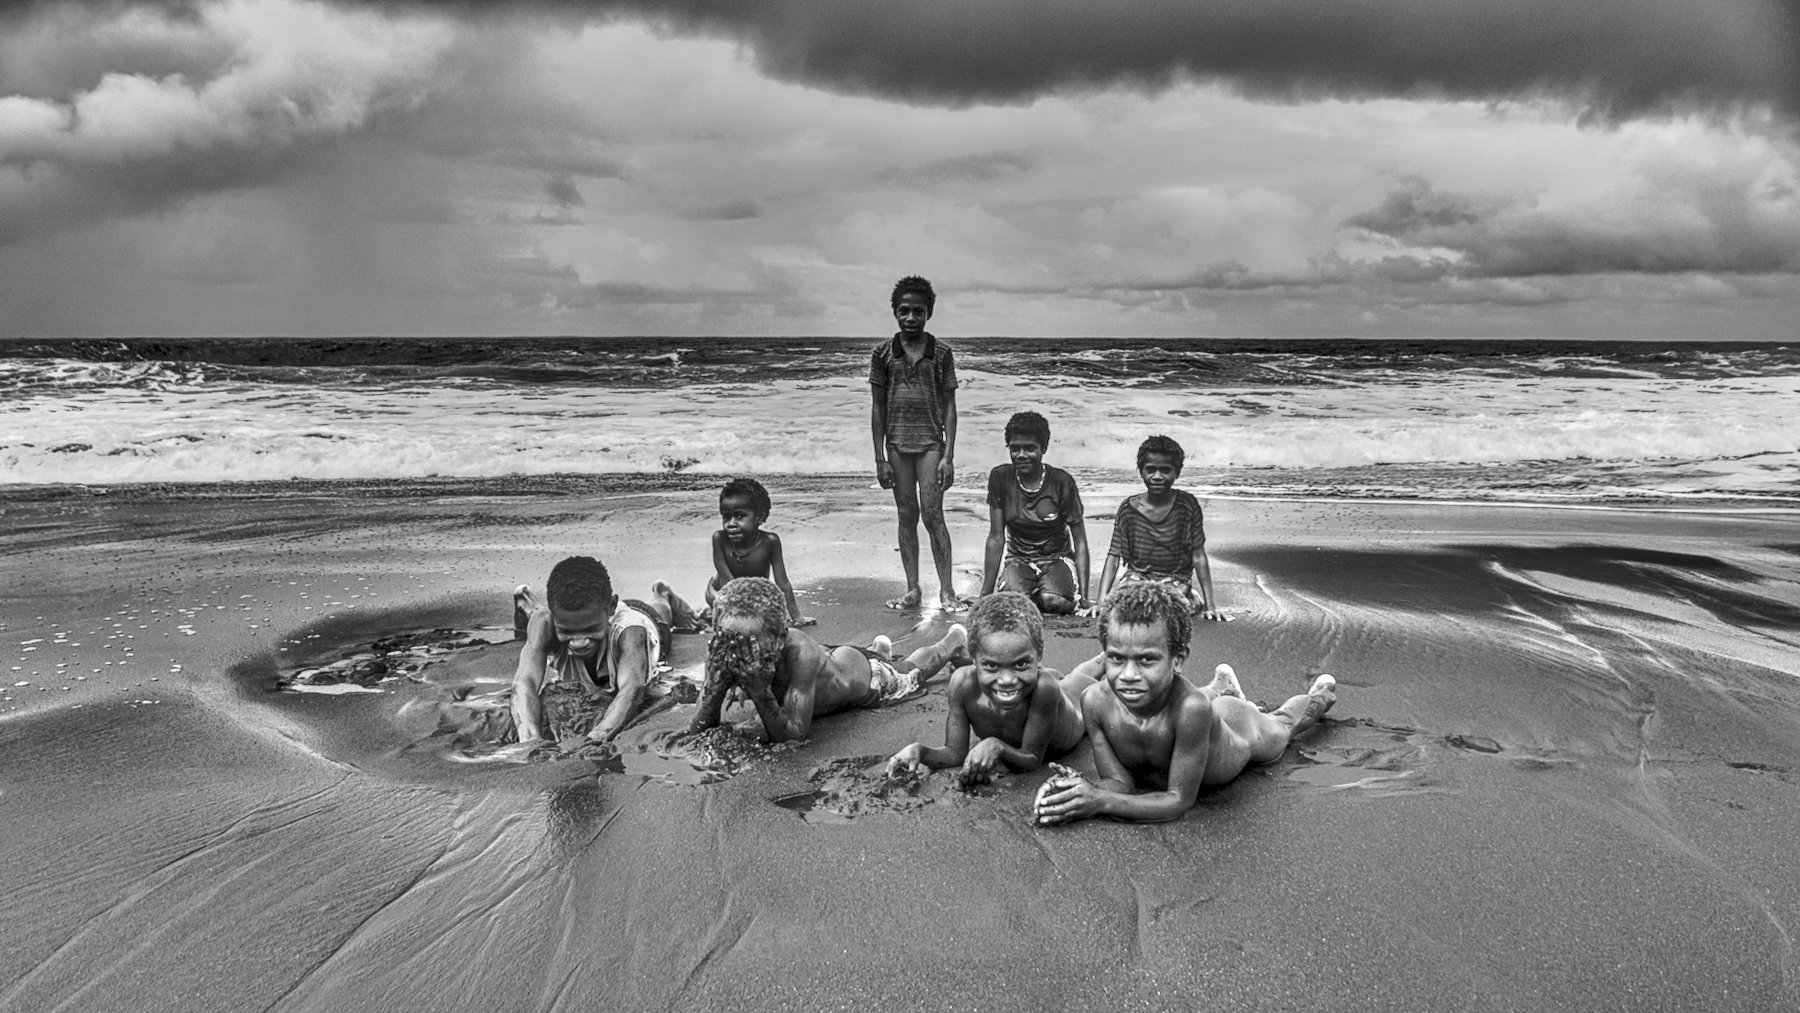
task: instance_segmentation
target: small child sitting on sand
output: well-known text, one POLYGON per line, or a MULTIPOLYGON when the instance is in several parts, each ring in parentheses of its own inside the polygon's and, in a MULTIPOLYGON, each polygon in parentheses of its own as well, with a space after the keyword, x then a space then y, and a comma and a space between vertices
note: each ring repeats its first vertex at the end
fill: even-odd
POLYGON ((1192 630, 1186 605, 1176 593, 1157 583, 1137 583, 1120 587, 1100 606, 1099 631, 1105 662, 1105 680, 1084 691, 1082 703, 1099 781, 1062 774, 1050 778, 1038 793, 1034 812, 1041 823, 1058 823, 1102 815, 1142 821, 1173 821, 1193 806, 1201 788, 1226 784, 1252 763, 1267 763, 1281 757, 1292 737, 1314 726, 1335 701, 1335 678, 1320 674, 1305 694, 1294 696, 1270 714, 1244 699, 1230 666, 1219 665, 1213 684, 1202 690, 1180 675, 1192 630))
POLYGON ((886 768, 890 779, 920 769, 959 766, 964 785, 990 780, 997 762, 1019 772, 1041 767, 1047 756, 1060 756, 1075 747, 1086 733, 1079 698, 1096 680, 1086 675, 1061 676, 1055 669, 1042 666, 1043 621, 1036 605, 1020 591, 1002 591, 982 597, 971 611, 968 624, 973 665, 956 670, 949 685, 944 747, 927 747, 916 741, 895 753, 886 768), (971 733, 978 739, 971 749, 971 733))
POLYGON ((954 624, 943 638, 895 662, 879 640, 875 648, 821 645, 802 632, 789 630, 781 590, 767 578, 749 577, 730 580, 715 596, 712 615, 714 633, 708 649, 704 686, 689 731, 700 731, 718 725, 727 692, 735 686, 750 699, 771 741, 807 738, 813 718, 846 709, 892 705, 920 695, 933 674, 964 654, 968 643, 966 629, 954 624))
POLYGON ((1116 512, 1114 530, 1101 575, 1099 601, 1123 584, 1138 580, 1164 583, 1184 595, 1193 612, 1213 620, 1223 619, 1214 596, 1200 503, 1191 493, 1173 488, 1182 471, 1185 455, 1180 445, 1168 436, 1156 435, 1144 440, 1137 453, 1137 468, 1147 491, 1125 498, 1116 512))
POLYGON ((515 592, 515 608, 528 612, 525 636, 513 682, 511 715, 519 742, 544 738, 547 730, 557 740, 582 735, 595 742, 608 742, 637 714, 658 661, 666 657, 672 629, 698 627, 690 608, 664 581, 654 583, 650 601, 622 600, 614 593, 607 568, 593 557, 573 556, 556 563, 546 580, 546 604, 539 605, 526 587, 515 592), (606 710, 597 722, 591 717, 603 702, 606 710))
POLYGON ((723 526, 711 536, 715 575, 707 583, 704 594, 708 605, 712 604, 718 588, 733 579, 743 577, 770 577, 785 596, 788 610, 787 623, 793 626, 811 626, 817 620, 802 615, 795 593, 786 572, 781 539, 774 533, 760 528, 771 512, 771 499, 765 487, 754 478, 732 478, 722 489, 719 496, 719 510, 723 526))

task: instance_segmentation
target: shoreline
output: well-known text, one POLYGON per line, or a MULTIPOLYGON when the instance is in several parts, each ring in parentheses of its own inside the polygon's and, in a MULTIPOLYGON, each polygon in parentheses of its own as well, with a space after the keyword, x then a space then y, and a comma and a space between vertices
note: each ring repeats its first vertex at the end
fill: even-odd
MULTIPOLYGON (((271 500, 295 495, 325 497, 356 495, 374 499, 415 500, 443 497, 490 497, 513 498, 598 496, 715 490, 734 474, 686 472, 530 473, 476 477, 453 477, 257 480, 238 482, 79 484, 22 483, 0 484, 0 505, 109 499, 130 502, 163 502, 193 500, 271 500)), ((1355 504, 1369 505, 1725 515, 1800 515, 1800 505, 1776 505, 1745 497, 1723 497, 1707 506, 1662 496, 1635 501, 1615 498, 1600 502, 1452 497, 1374 495, 1301 495, 1218 491, 1182 484, 1203 500, 1282 503, 1355 504)), ((875 490, 872 475, 859 472, 764 474, 752 475, 801 496, 856 485, 875 490)), ((1104 487, 1135 483, 1133 472, 1098 473, 1089 468, 1070 472, 1104 487)), ((966 493, 975 488, 965 476, 950 492, 966 493)), ((1103 517, 1090 511, 1090 520, 1103 517)))

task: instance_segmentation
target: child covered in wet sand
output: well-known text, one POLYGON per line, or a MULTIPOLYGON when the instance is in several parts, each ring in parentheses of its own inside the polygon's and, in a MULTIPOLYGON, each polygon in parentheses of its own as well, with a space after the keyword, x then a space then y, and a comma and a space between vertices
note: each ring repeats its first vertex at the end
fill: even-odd
POLYGON ((931 748, 915 742, 894 753, 886 768, 889 778, 927 768, 958 767, 964 784, 980 783, 990 779, 998 763, 1016 771, 1032 770, 1074 748, 1086 733, 1080 703, 1081 693, 1096 682, 1092 676, 1073 674, 1065 676, 1041 664, 1043 649, 1043 621, 1036 605, 1020 591, 1002 591, 982 597, 969 614, 969 638, 973 664, 956 670, 949 684, 944 746, 931 748))
POLYGON ((717 726, 727 693, 735 687, 748 697, 771 741, 807 738, 814 717, 848 709, 886 706, 917 697, 936 672, 964 654, 968 642, 965 628, 954 624, 943 638, 896 662, 880 647, 824 646, 801 632, 789 629, 781 589, 764 577, 735 578, 718 591, 712 607, 713 636, 708 649, 704 686, 690 733, 717 726))
POLYGON ((639 711, 658 661, 665 657, 672 629, 698 627, 690 608, 665 582, 655 582, 649 601, 622 600, 614 592, 607 567, 595 558, 575 555, 556 563, 546 581, 546 602, 540 606, 523 586, 515 594, 515 608, 527 611, 525 636, 513 682, 510 710, 518 741, 527 742, 550 737, 558 741, 580 735, 595 742, 609 742, 639 711), (604 713, 593 719, 603 703, 604 713))
POLYGON ((1140 821, 1175 820, 1193 806, 1201 788, 1226 784, 1252 763, 1267 763, 1281 757, 1292 737, 1314 726, 1335 701, 1335 678, 1320 674, 1305 694, 1294 696, 1269 714, 1244 699, 1229 666, 1219 666, 1212 685, 1202 690, 1187 681, 1179 672, 1188 650, 1191 624, 1186 603, 1177 593, 1158 583, 1133 583, 1118 588, 1101 606, 1099 624, 1105 667, 1105 680, 1084 691, 1082 704, 1099 780, 1058 774, 1045 783, 1036 798, 1035 813, 1041 823, 1060 823, 1101 815, 1140 821))
POLYGON ((732 478, 721 490, 719 498, 721 529, 713 533, 712 546, 715 575, 707 583, 704 594, 707 604, 712 605, 718 589, 731 580, 742 577, 771 578, 786 598, 789 626, 815 625, 816 620, 802 615, 794 590, 786 572, 782 544, 778 534, 761 529, 771 513, 771 499, 765 487, 753 478, 732 478))

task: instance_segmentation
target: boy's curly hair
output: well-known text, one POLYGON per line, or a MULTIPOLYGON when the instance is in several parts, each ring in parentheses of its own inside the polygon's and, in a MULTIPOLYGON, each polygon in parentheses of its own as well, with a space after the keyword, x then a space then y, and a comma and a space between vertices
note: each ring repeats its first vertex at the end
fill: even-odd
POLYGON ((1047 448, 1050 441, 1050 427, 1048 421, 1039 413, 1029 410, 1016 413, 1010 418, 1005 427, 1003 435, 1006 442, 1010 444, 1016 437, 1027 437, 1035 439, 1041 447, 1047 448))
POLYGON ((572 611, 584 609, 596 605, 606 606, 610 604, 614 594, 608 570, 599 560, 588 556, 573 556, 564 559, 555 565, 547 578, 546 587, 547 602, 553 608, 572 611))
POLYGON ((1041 657, 1043 650, 1043 622, 1038 607, 1025 595, 1017 591, 1004 590, 991 593, 981 598, 970 611, 968 625, 971 652, 988 635, 1002 632, 1021 633, 1027 636, 1033 648, 1041 657))
POLYGON ((715 595, 712 610, 715 628, 719 620, 728 616, 754 619, 760 623, 765 633, 775 637, 785 633, 787 626, 786 603, 778 586, 771 580, 761 577, 740 577, 727 582, 715 595))
POLYGON ((757 479, 745 477, 734 477, 725 484, 719 495, 721 507, 727 498, 736 497, 746 498, 750 501, 752 512, 759 521, 768 519, 771 509, 771 500, 765 487, 757 479))
POLYGON ((1099 638, 1105 647, 1109 632, 1114 625, 1162 625, 1167 631, 1169 652, 1179 658, 1188 655, 1192 626, 1186 601, 1176 592, 1160 583, 1132 581, 1118 586, 1102 603, 1097 617, 1099 638))
POLYGON ((1157 453, 1167 455, 1173 458, 1176 470, 1180 472, 1185 460, 1185 453, 1182 447, 1172 438, 1159 434, 1146 438, 1137 450, 1137 468, 1142 469, 1150 453, 1157 453))
POLYGON ((896 309, 903 295, 909 293, 918 293, 924 298, 928 311, 935 311, 935 292, 930 281, 919 275, 909 275, 899 280, 894 286, 891 296, 891 306, 896 309))

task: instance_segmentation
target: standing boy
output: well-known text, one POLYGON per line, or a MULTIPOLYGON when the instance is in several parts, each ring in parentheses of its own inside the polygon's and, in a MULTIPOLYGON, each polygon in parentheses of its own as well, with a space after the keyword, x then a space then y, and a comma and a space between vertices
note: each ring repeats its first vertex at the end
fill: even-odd
MULTIPOLYGON (((1335 678, 1318 675, 1307 693, 1293 697, 1269 714, 1239 696, 1196 688, 1180 674, 1192 629, 1185 603, 1174 591, 1156 582, 1124 585, 1101 604, 1099 626, 1106 680, 1089 688, 1081 698, 1099 781, 1063 776, 1050 778, 1039 792, 1035 810, 1041 823, 1058 823, 1102 815, 1141 821, 1173 821, 1193 806, 1201 788, 1226 784, 1252 763, 1268 763, 1282 756, 1292 736, 1311 728, 1335 701, 1335 678)), ((1235 693, 1235 677, 1221 665, 1219 679, 1228 679, 1235 693)))
POLYGON ((1184 596, 1192 611, 1211 621, 1223 619, 1214 596, 1200 503, 1191 493, 1173 488, 1182 470, 1185 454, 1180 445, 1169 437, 1158 435, 1147 438, 1137 452, 1137 468, 1147 491, 1126 498, 1116 511, 1114 531, 1102 572, 1099 597, 1102 601, 1119 586, 1136 581, 1161 582, 1184 596))
POLYGON ((902 277, 891 293, 891 305, 899 329, 891 341, 876 346, 871 355, 871 431, 877 479, 883 488, 892 488, 898 514, 898 545, 907 586, 903 595, 885 602, 890 609, 910 609, 921 604, 918 525, 922 519, 930 539, 939 582, 941 609, 952 613, 968 608, 953 590, 950 538, 942 507, 942 492, 953 483, 957 418, 955 396, 957 381, 952 349, 924 329, 935 307, 935 294, 930 282, 919 276, 902 277))

